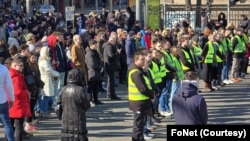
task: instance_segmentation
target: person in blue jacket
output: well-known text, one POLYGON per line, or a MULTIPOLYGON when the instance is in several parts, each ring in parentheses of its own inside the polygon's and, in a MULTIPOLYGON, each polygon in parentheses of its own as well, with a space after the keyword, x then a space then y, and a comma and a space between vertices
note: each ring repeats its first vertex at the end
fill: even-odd
POLYGON ((204 98, 200 95, 198 95, 198 83, 199 85, 198 75, 194 72, 190 71, 185 74, 185 80, 183 80, 181 87, 179 87, 176 94, 173 98, 172 105, 173 103, 173 111, 175 122, 178 125, 206 125, 208 120, 208 114, 206 102, 204 98))

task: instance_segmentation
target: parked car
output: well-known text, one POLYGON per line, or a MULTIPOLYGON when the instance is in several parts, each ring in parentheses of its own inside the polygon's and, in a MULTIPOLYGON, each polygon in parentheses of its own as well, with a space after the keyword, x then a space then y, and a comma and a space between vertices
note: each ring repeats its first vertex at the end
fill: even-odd
POLYGON ((42 14, 46 14, 50 12, 54 13, 55 9, 53 5, 40 5, 39 10, 40 13, 42 14))

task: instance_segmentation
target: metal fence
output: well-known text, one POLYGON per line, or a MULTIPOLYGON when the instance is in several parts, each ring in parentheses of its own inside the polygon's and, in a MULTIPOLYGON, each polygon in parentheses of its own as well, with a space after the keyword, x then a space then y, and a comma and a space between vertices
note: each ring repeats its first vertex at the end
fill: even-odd
MULTIPOLYGON (((173 26, 173 22, 176 21, 180 21, 187 17, 189 17, 191 21, 191 26, 195 28, 200 28, 202 27, 197 27, 196 18, 201 18, 199 13, 196 12, 197 8, 203 9, 207 9, 206 8, 205 4, 200 7, 191 6, 193 7, 192 11, 187 12, 186 10, 185 12, 185 5, 176 5, 172 4, 170 5, 165 5, 167 6, 162 5, 160 6, 161 10, 161 16, 162 20, 161 25, 163 27, 167 27, 171 28, 173 26)), ((229 12, 230 18, 230 22, 232 22, 237 28, 239 22, 241 18, 240 17, 241 14, 244 14, 250 18, 250 10, 248 10, 250 6, 250 5, 236 5, 238 6, 230 7, 230 14, 229 12)), ((226 17, 228 16, 227 5, 212 5, 211 8, 210 19, 213 20, 217 20, 218 18, 219 13, 221 13, 221 12, 225 13, 226 17)))

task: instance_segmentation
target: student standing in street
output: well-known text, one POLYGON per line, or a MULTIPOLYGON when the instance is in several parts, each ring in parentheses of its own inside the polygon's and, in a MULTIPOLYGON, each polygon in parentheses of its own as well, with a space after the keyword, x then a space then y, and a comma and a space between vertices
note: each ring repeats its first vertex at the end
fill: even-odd
POLYGON ((88 93, 91 97, 91 105, 94 106, 99 104, 103 104, 102 102, 98 100, 99 87, 100 81, 102 78, 102 74, 101 74, 104 70, 103 66, 101 63, 101 61, 99 55, 97 51, 97 41, 93 40, 95 39, 90 39, 88 43, 89 43, 89 47, 86 48, 86 53, 85 60, 88 70, 88 87, 87 91, 88 93))
POLYGON ((135 53, 133 63, 129 66, 128 83, 128 92, 129 102, 130 100, 129 106, 130 110, 132 110, 134 114, 134 121, 132 137, 132 141, 143 141, 144 139, 144 133, 143 135, 144 128, 147 118, 147 117, 151 112, 152 114, 152 106, 151 101, 154 97, 154 92, 151 87, 149 79, 144 74, 142 66, 143 67, 145 63, 145 57, 144 52, 140 51, 135 53))

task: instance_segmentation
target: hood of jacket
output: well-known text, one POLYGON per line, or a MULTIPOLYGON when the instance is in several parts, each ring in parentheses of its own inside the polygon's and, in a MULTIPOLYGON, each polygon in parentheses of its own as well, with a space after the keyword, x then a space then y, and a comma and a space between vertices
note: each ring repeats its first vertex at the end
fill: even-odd
POLYGON ((16 77, 24 77, 22 73, 17 71, 17 70, 13 68, 9 68, 9 71, 11 78, 16 77))
POLYGON ((80 69, 75 68, 71 70, 70 70, 67 77, 67 84, 73 84, 81 86, 83 86, 84 82, 83 84, 84 78, 82 77, 84 77, 81 71, 80 70, 80 69))
POLYGON ((198 88, 196 86, 189 82, 182 82, 182 86, 178 89, 177 96, 185 98, 188 98, 198 94, 198 88))
POLYGON ((48 36, 47 41, 48 39, 48 45, 52 50, 55 49, 57 41, 58 41, 57 36, 56 36, 52 34, 53 35, 48 36))

